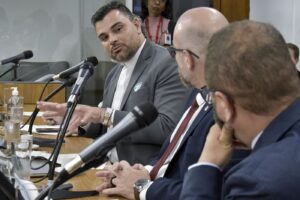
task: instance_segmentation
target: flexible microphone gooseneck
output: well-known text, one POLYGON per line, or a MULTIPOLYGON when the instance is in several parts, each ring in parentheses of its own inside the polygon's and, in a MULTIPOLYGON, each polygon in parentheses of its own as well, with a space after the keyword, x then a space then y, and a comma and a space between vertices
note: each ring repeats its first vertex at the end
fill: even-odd
POLYGON ((96 57, 94 56, 90 57, 88 57, 79 63, 72 67, 70 67, 70 68, 63 71, 58 74, 54 75, 51 80, 64 79, 69 78, 70 75, 74 74, 74 73, 79 71, 81 66, 82 66, 86 63, 90 63, 94 66, 96 66, 98 63, 98 61, 96 57))

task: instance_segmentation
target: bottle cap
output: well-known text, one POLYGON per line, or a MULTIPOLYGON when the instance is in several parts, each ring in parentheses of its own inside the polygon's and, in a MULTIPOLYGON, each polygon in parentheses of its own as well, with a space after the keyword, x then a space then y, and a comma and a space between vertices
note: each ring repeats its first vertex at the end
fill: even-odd
POLYGON ((12 95, 14 96, 18 96, 19 94, 17 87, 12 87, 10 88, 14 90, 12 90, 12 95))

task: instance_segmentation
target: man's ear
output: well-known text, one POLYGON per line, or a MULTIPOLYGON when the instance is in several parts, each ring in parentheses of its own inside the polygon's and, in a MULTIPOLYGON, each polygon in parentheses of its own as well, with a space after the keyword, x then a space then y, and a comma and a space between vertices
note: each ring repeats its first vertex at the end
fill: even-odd
POLYGON ((140 19, 137 18, 139 17, 134 17, 133 21, 132 21, 134 25, 137 29, 139 34, 142 33, 141 28, 142 24, 140 23, 142 23, 140 19))
POLYGON ((218 113, 218 115, 222 121, 227 122, 229 122, 233 120, 235 110, 234 109, 234 105, 232 105, 232 104, 228 98, 224 93, 217 91, 215 92, 214 93, 214 100, 216 112, 218 113))

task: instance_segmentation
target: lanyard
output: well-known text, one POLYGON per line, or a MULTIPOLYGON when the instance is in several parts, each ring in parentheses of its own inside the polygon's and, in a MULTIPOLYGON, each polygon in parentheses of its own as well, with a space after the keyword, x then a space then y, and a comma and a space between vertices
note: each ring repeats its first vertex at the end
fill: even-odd
POLYGON ((157 44, 158 43, 160 38, 159 36, 160 36, 159 32, 162 22, 163 18, 161 15, 160 17, 157 24, 156 33, 155 40, 153 39, 151 33, 150 33, 149 18, 146 18, 145 22, 147 31, 148 33, 148 35, 151 41, 153 41, 157 44))

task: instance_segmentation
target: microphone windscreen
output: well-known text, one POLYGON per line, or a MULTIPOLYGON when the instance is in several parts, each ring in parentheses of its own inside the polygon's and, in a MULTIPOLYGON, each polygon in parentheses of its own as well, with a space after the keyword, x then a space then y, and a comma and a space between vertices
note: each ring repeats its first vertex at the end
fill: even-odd
POLYGON ((89 57, 85 60, 88 62, 92 63, 94 67, 95 66, 98 64, 98 59, 94 56, 90 57, 89 57))
POLYGON ((33 57, 33 52, 31 50, 27 50, 23 52, 24 56, 24 59, 28 59, 33 57))
POLYGON ((150 124, 155 120, 158 115, 158 113, 155 107, 152 103, 147 102, 147 103, 142 104, 138 106, 135 106, 132 112, 136 117, 138 124, 142 127, 150 124))

